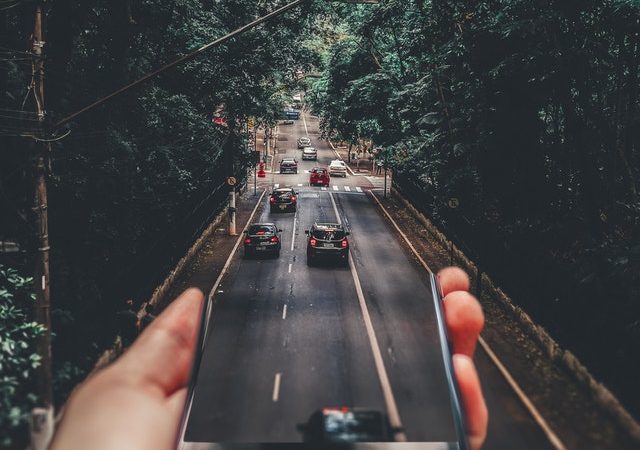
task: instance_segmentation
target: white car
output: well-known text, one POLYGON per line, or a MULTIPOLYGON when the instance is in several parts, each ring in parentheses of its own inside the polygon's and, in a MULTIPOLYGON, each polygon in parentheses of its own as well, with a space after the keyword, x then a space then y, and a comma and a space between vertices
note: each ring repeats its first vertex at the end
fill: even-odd
POLYGON ((347 175, 347 167, 345 162, 341 160, 333 160, 330 164, 328 168, 329 174, 332 176, 339 176, 346 177, 347 175))
POLYGON ((303 149, 302 160, 316 160, 317 162, 317 150, 313 147, 306 147, 303 149))

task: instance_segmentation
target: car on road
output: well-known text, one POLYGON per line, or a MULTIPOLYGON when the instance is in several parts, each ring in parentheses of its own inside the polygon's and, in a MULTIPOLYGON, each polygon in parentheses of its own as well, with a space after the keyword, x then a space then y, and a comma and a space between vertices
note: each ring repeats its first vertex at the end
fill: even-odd
POLYGON ((292 211, 295 212, 297 208, 297 195, 293 188, 286 188, 282 188, 274 189, 271 194, 269 200, 271 213, 292 211))
POLYGON ((283 158, 280 162, 280 174, 289 173, 297 174, 298 172, 298 165, 296 160, 292 158, 283 158))
POLYGON ((325 186, 329 186, 330 180, 330 176, 327 170, 323 168, 319 167, 314 167, 310 172, 310 177, 309 182, 311 186, 320 185, 325 186))
POLYGON ((306 147, 310 146, 311 142, 311 140, 307 137, 300 137, 297 141, 297 145, 298 149, 303 149, 306 147))
POLYGON ((279 122, 283 125, 290 125, 294 124, 294 120, 290 119, 286 119, 279 122))
POLYGON ((394 430, 391 425, 386 414, 376 410, 362 408, 342 407, 331 407, 315 411, 305 424, 298 425, 298 430, 303 433, 303 441, 310 443, 343 443, 366 442, 394 442, 394 430))
POLYGON ((345 162, 341 160, 333 160, 328 167, 329 173, 332 176, 339 176, 346 177, 347 175, 347 166, 345 162))
POLYGON ((330 259, 340 261, 344 266, 348 265, 349 251, 349 243, 347 237, 350 234, 343 225, 336 223, 316 223, 309 230, 305 230, 305 234, 308 236, 307 241, 307 264, 310 265, 318 259, 330 259))
POLYGON ((244 248, 244 253, 245 257, 254 256, 260 254, 269 254, 279 258, 281 247, 281 242, 280 235, 282 231, 273 223, 255 223, 248 226, 245 231, 244 248))
POLYGON ((316 160, 317 162, 317 150, 313 147, 305 147, 303 150, 302 156, 302 160, 316 160))

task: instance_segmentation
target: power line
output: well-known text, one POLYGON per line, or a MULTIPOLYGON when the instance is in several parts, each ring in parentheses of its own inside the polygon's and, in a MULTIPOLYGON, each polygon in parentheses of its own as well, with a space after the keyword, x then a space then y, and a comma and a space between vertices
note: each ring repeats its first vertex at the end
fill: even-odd
POLYGON ((139 79, 121 88, 57 122, 52 128, 52 131, 68 123, 80 115, 92 109, 105 103, 111 99, 123 93, 176 66, 193 59, 201 53, 213 47, 220 45, 252 28, 309 0, 296 0, 291 3, 287 4, 280 8, 254 21, 235 30, 220 38, 215 40, 188 54, 145 75, 139 79))

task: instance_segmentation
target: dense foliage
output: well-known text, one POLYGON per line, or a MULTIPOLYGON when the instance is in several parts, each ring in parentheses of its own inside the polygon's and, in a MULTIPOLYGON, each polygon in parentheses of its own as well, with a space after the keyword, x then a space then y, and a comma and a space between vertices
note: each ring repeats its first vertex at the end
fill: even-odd
POLYGON ((31 291, 32 279, 20 276, 16 270, 0 265, 0 429, 3 433, 0 437, 0 448, 24 444, 30 411, 35 404, 35 399, 29 389, 28 383, 40 361, 40 356, 34 352, 35 340, 44 330, 42 326, 30 320, 31 310, 33 306, 33 295, 31 291))
POLYGON ((630 0, 570 1, 536 0, 496 0, 473 2, 457 0, 381 1, 378 6, 335 7, 336 24, 308 44, 322 55, 323 67, 320 77, 312 80, 310 97, 326 131, 345 139, 371 138, 394 157, 397 186, 411 192, 432 217, 564 345, 575 351, 599 379, 603 379, 636 414, 640 413, 640 391, 635 381, 640 377, 640 303, 640 206, 637 183, 640 178, 640 2, 630 0), (457 210, 448 207, 450 197, 460 200, 457 210))
MULTIPOLYGON (((227 196, 224 179, 233 172, 240 180, 244 177, 248 158, 242 134, 246 118, 253 115, 257 123, 272 124, 296 85, 295 70, 309 65, 305 54, 295 41, 305 24, 311 6, 293 11, 217 48, 76 119, 67 127, 71 134, 52 143, 49 198, 54 344, 58 400, 63 399, 82 373, 95 361, 95 354, 114 340, 116 311, 123 309, 126 298, 143 301, 194 239, 195 235, 222 206, 227 196), (213 113, 221 110, 228 126, 212 124, 213 113)), ((102 0, 46 2, 45 99, 48 120, 50 124, 154 69, 276 8, 285 1, 215 0, 130 0, 118 3, 102 0)), ((30 37, 34 21, 34 2, 16 2, 16 6, 0 11, 0 239, 18 240, 26 250, 31 242, 30 140, 19 135, 32 133, 37 125, 31 83, 30 37)), ((56 136, 65 135, 66 130, 56 130, 56 136)))

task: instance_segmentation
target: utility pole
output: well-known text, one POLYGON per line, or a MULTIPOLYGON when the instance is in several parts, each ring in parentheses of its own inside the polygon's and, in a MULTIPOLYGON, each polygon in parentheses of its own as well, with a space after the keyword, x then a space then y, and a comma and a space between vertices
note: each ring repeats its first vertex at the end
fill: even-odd
MULTIPOLYGON (((36 369, 36 379, 38 406, 32 411, 31 432, 31 446, 33 450, 46 449, 53 434, 53 405, 51 339, 49 259, 47 188, 46 184, 47 168, 46 160, 51 144, 35 139, 30 145, 34 161, 34 193, 32 209, 35 217, 34 256, 34 285, 35 301, 33 315, 35 321, 45 327, 45 331, 37 340, 37 352, 41 358, 40 364, 36 369)), ((35 11, 35 21, 32 42, 32 86, 39 123, 40 135, 44 135, 45 110, 44 105, 44 60, 43 56, 44 40, 44 4, 46 0, 36 2, 35 11)))
POLYGON ((235 185, 236 183, 234 161, 234 147, 236 143, 235 139, 236 127, 236 119, 230 120, 228 119, 229 135, 223 147, 223 154, 226 171, 228 175, 227 184, 229 187, 229 207, 228 205, 229 221, 228 232, 231 237, 237 235, 236 228, 236 189, 235 185))

